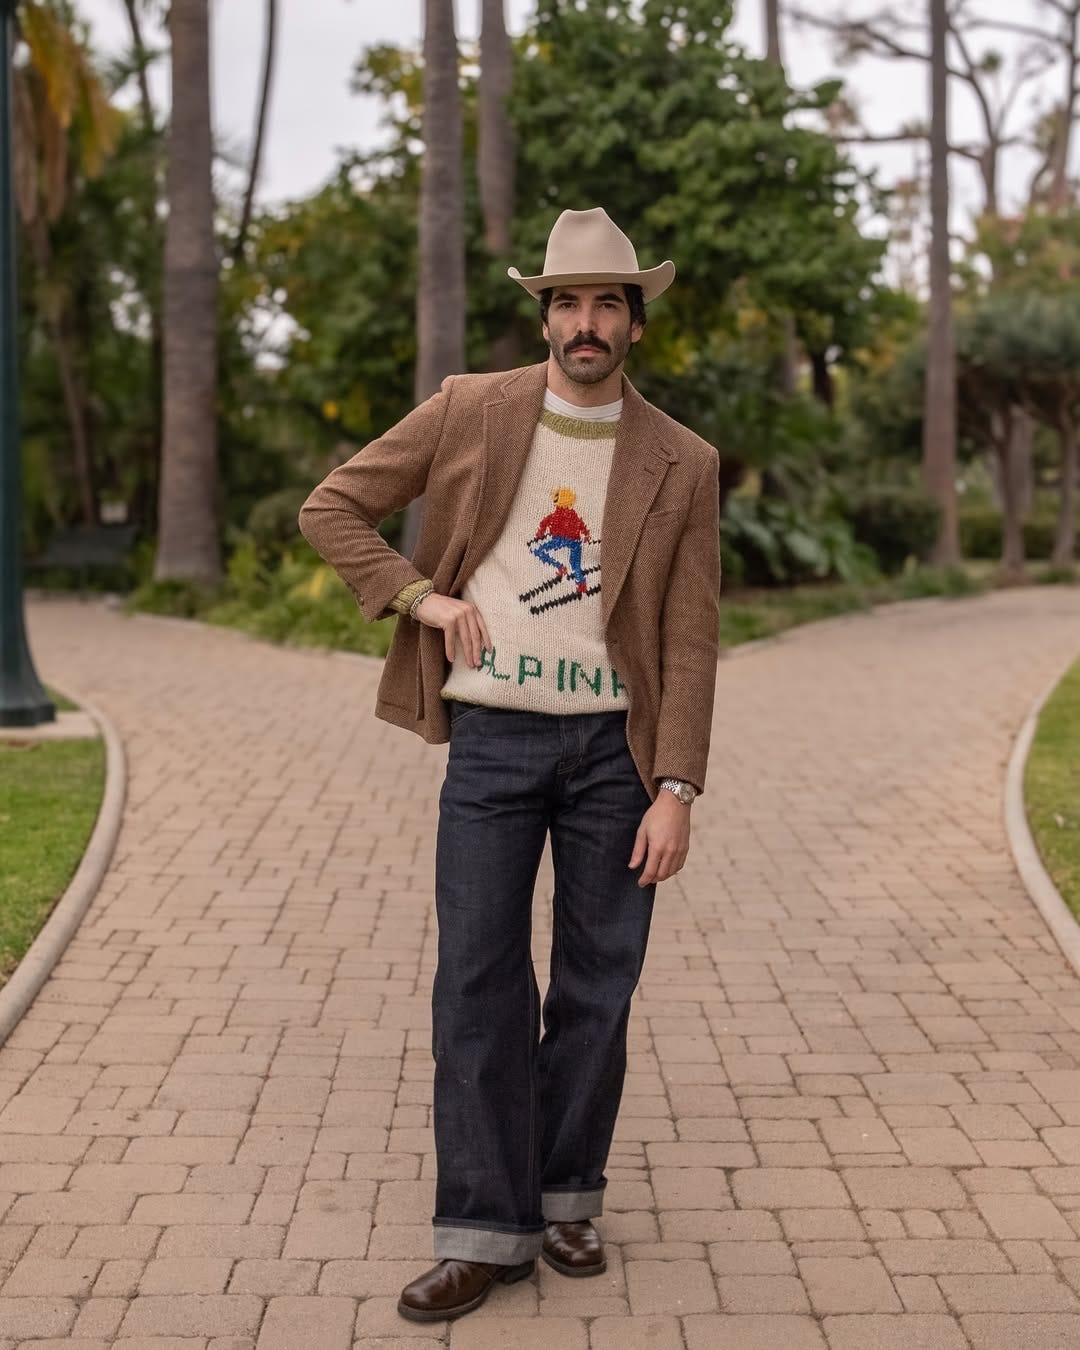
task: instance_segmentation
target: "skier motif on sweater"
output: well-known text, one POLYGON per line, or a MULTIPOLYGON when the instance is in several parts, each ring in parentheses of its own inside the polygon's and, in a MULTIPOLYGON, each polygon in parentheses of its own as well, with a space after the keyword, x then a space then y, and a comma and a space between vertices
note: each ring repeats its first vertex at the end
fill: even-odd
POLYGON ((551 494, 556 509, 542 519, 533 538, 527 543, 536 558, 556 569, 558 579, 566 577, 568 565, 552 555, 565 551, 578 594, 587 594, 589 589, 586 574, 582 567, 582 544, 594 542, 587 525, 574 508, 576 493, 570 487, 558 487, 551 494))

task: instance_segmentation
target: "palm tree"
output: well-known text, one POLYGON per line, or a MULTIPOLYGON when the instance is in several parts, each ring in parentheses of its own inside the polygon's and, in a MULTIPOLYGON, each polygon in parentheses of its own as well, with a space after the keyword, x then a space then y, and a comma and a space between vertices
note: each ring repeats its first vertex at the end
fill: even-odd
MULTIPOLYGON (((787 314, 782 317, 783 331, 783 344, 779 365, 779 377, 781 392, 788 396, 794 394, 797 387, 798 372, 797 367, 796 326, 793 314, 787 314)), ((781 41, 780 0, 765 0, 766 60, 783 74, 784 68, 781 41)), ((815 368, 815 389, 823 394, 828 388, 828 395, 825 401, 831 403, 832 397, 827 367, 822 355, 815 368)))
POLYGON ((220 577, 217 495, 218 491, 216 426, 218 261, 214 237, 209 55, 209 0, 173 0, 169 14, 172 78, 172 111, 168 143, 167 197, 169 206, 164 265, 164 422, 155 580, 181 579, 212 587, 220 577))
POLYGON ((956 448, 956 361, 952 316, 951 271, 949 247, 949 210, 947 100, 947 51, 948 19, 947 0, 930 0, 931 59, 931 183, 930 312, 929 319, 923 450, 923 475, 930 495, 941 506, 940 525, 932 557, 938 565, 955 565, 960 559, 955 480, 956 448))
POLYGON ((97 521, 97 499, 87 397, 72 321, 70 288, 55 269, 51 230, 67 207, 75 167, 88 178, 97 177, 118 142, 120 113, 108 103, 108 97, 85 52, 72 33, 66 12, 50 3, 28 3, 19 6, 17 34, 28 46, 30 61, 15 63, 13 70, 14 138, 14 191, 38 285, 38 303, 52 343, 70 432, 81 518, 89 525, 97 521), (78 145, 78 164, 72 162, 71 144, 78 145))
MULTIPOLYGON (((417 357, 414 380, 414 398, 418 404, 436 392, 447 375, 463 371, 465 363, 465 277, 462 101, 458 77, 458 56, 453 0, 425 0, 423 137, 424 143, 419 212, 417 318, 417 357)), ((401 548, 410 555, 418 537, 423 501, 419 499, 410 505, 405 518, 401 548)))
POLYGON ((240 222, 232 250, 232 256, 235 262, 241 260, 249 230, 260 169, 267 122, 275 59, 277 27, 277 0, 266 0, 266 19, 263 66, 259 104, 256 120, 256 129, 247 185, 240 222))
MULTIPOLYGON (((512 83, 512 50, 505 24, 504 0, 483 0, 480 42, 480 69, 478 91, 478 145, 477 168, 487 250, 493 258, 504 259, 510 250, 515 190, 515 136, 507 105, 512 83)), ((505 369, 516 364, 521 351, 517 331, 512 321, 492 345, 490 364, 492 369, 505 369)))

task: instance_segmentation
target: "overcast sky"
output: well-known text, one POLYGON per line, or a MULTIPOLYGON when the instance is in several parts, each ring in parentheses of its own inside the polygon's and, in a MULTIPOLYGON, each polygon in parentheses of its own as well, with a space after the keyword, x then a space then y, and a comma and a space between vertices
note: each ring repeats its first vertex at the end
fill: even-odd
MULTIPOLYGON (((369 146, 378 142, 378 103, 349 93, 350 75, 361 49, 375 43, 417 44, 419 40, 422 0, 280 0, 280 27, 275 87, 260 192, 261 203, 269 205, 312 192, 334 171, 337 147, 369 146)), ((213 116, 218 145, 243 159, 250 144, 262 53, 262 0, 220 0, 213 5, 213 116)), ((872 62, 846 73, 868 126, 881 132, 926 115, 926 70, 922 64, 872 62)), ((787 25, 784 55, 793 84, 808 84, 839 73, 825 37, 787 25)), ((79 11, 91 22, 95 46, 106 53, 128 46, 129 34, 123 0, 77 0, 79 11)), ((880 166, 883 183, 912 173, 916 160, 915 146, 861 148, 855 153, 861 164, 880 166)), ((763 46, 762 0, 737 0, 734 33, 751 54, 761 55, 763 46)), ((1047 13, 1040 0, 982 0, 982 10, 1019 19, 1047 13)), ((953 175, 959 218, 979 197, 971 168, 960 165, 953 175)), ((480 0, 457 0, 458 32, 463 41, 476 38, 480 0)), ((977 127, 966 95, 954 95, 955 135, 975 134, 977 127)), ((533 7, 532 0, 506 0, 509 27, 519 32, 533 7)), ((154 97, 164 109, 169 101, 167 60, 160 61, 153 79, 154 97)), ((825 14, 836 13, 839 0, 803 0, 804 7, 825 14)), ((1006 189, 1018 194, 1024 185, 1018 166, 1006 179, 1006 189)), ((874 5, 847 0, 847 11, 864 13, 874 5)))

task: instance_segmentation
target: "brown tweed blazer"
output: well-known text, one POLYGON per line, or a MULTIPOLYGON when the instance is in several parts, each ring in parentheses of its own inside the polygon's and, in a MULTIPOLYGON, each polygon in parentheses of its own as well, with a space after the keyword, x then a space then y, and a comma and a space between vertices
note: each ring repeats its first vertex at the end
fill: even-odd
MULTIPOLYGON (((623 404, 602 523, 602 616, 609 655, 629 693, 628 742, 642 782, 654 799, 662 777, 677 777, 704 788, 717 666, 719 589, 720 585, 718 455, 712 447, 643 399, 624 377, 623 404)), ((504 373, 450 376, 434 396, 327 476, 312 492, 299 513, 300 531, 353 590, 365 619, 376 620, 393 613, 388 604, 407 583, 430 577, 439 593, 459 597, 467 579, 498 538, 510 508, 542 407, 547 378, 545 363, 504 373), (376 530, 379 522, 423 493, 425 499, 419 538, 411 561, 394 551, 376 530)), ((376 716, 440 744, 450 739, 447 709, 439 694, 448 672, 442 631, 400 617, 377 692, 376 716)))

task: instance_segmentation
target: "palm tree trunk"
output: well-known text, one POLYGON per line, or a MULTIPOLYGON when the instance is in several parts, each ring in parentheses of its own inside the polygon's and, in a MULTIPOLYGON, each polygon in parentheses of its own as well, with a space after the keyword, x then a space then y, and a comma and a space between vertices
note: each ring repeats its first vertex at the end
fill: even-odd
MULTIPOLYGON (((462 152, 462 101, 458 78, 458 55, 453 0, 425 0, 423 137, 424 145, 419 212, 417 318, 417 354, 413 396, 418 404, 437 392, 446 375, 463 371, 465 364, 465 300, 464 194, 462 152)), ((407 509, 400 550, 409 557, 416 545, 422 514, 422 499, 415 500, 407 509)))
POLYGON ((923 475, 929 494, 941 507, 939 530, 931 558, 939 566, 957 565, 960 556, 955 479, 956 449, 956 383, 949 244, 949 199, 947 109, 947 0, 930 0, 931 51, 931 188, 930 309, 923 448, 923 475))
POLYGON ((165 250, 164 313, 164 436, 159 504, 159 532, 155 579, 187 579, 211 587, 220 579, 217 496, 218 492, 216 417, 218 264, 213 227, 212 160, 209 72, 209 0, 173 0, 169 20, 172 48, 172 113, 169 136, 167 190, 169 209, 165 250))
MULTIPOLYGON (((796 393, 798 378, 798 356, 795 317, 790 313, 782 317, 782 343, 779 361, 779 381, 781 392, 788 397, 796 393)), ((784 71, 781 38, 780 11, 780 0, 764 0, 766 39, 766 60, 784 71)))
MULTIPOLYGON (((506 259, 510 249, 515 190, 515 137, 507 106, 512 84, 512 49, 505 25, 504 0, 482 0, 482 17, 480 41, 480 71, 478 91, 478 144, 477 167, 487 250, 494 259, 506 259)), ((511 322, 492 345, 490 368, 495 370, 513 367, 522 353, 516 326, 511 322)))
MULTIPOLYGON (((151 433, 150 453, 140 456, 137 481, 134 489, 133 516, 150 534, 157 531, 156 497, 159 485, 159 453, 163 440, 163 417, 162 394, 164 362, 161 297, 155 285, 147 298, 150 322, 149 367, 151 410, 151 433)), ((142 32, 136 0, 124 0, 136 59, 141 112, 146 133, 152 144, 156 142, 157 124, 147 76, 148 55, 142 32)), ((159 236, 161 228, 157 213, 158 192, 156 170, 152 190, 148 193, 144 227, 152 238, 159 236)))
POLYGON ((779 0, 764 0, 766 32, 766 60, 774 64, 782 66, 780 27, 780 11, 779 0))
POLYGON ((238 262, 242 257, 250 225, 260 169, 275 61, 277 22, 277 0, 267 0, 264 57, 259 107, 256 122, 256 130, 248 180, 240 223, 232 252, 233 259, 238 262))
POLYGON ((1052 560, 1055 565, 1063 567, 1071 566, 1075 558, 1076 532, 1076 495, 1079 471, 1077 429, 1071 417, 1064 416, 1059 429, 1061 456, 1060 505, 1052 560))

